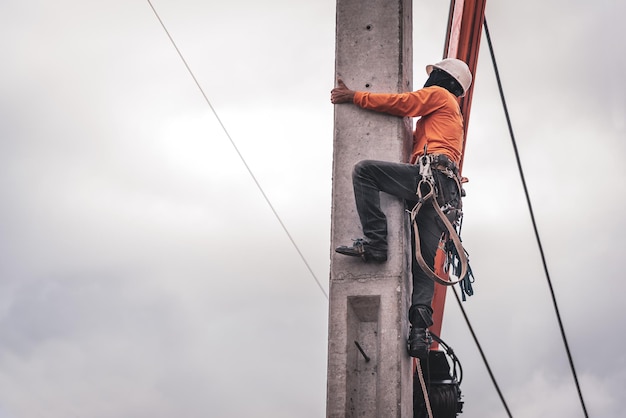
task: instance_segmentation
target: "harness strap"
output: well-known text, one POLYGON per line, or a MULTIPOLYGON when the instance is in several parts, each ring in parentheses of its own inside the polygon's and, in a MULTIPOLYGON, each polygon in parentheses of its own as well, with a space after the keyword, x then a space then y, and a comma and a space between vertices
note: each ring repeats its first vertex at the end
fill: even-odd
POLYGON ((415 256, 418 263, 422 269, 432 280, 443 285, 450 286, 461 282, 466 276, 468 269, 468 260, 460 239, 454 227, 437 203, 435 196, 435 191, 433 183, 428 180, 422 179, 419 183, 417 189, 418 201, 411 211, 411 220, 415 234, 415 256), (438 276, 427 264, 422 256, 419 235, 419 228, 416 219, 417 215, 425 202, 430 201, 433 206, 437 214, 444 224, 450 240, 452 240, 455 247, 461 263, 461 273, 457 281, 452 281, 449 276, 445 278, 438 276), (429 191, 425 196, 422 196, 422 186, 428 185, 429 191))

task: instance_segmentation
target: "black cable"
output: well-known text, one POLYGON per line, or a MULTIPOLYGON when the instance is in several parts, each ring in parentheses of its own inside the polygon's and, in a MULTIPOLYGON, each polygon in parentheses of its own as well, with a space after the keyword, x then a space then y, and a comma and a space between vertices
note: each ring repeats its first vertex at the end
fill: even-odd
POLYGON ((501 390, 497 382, 489 364, 486 357, 481 345, 475 333, 467 315, 462 305, 462 303, 454 286, 451 286, 458 304, 460 308, 469 330, 473 338, 481 356, 491 380, 506 411, 509 418, 513 418, 511 413, 501 390))
POLYGON ((500 94, 515 155, 528 207, 544 270, 561 334, 579 397, 584 414, 584 416, 588 418, 588 415, 571 353, 557 303, 545 256, 539 234, 527 186, 525 180, 520 158, 516 143, 508 110, 506 103, 492 44, 487 24, 486 18, 484 21, 484 28, 500 94))
POLYGON ((269 199, 262 187, 233 140, 225 126, 221 120, 198 81, 166 27, 150 0, 147 0, 148 3, 186 68, 224 132, 262 195, 271 210, 294 247, 320 289, 326 298, 329 299, 328 295, 297 244, 293 238, 269 199))
POLYGON ((462 382, 463 378, 463 371, 461 363, 453 349, 444 341, 440 337, 431 331, 430 333, 434 341, 435 341, 442 347, 444 351, 450 358, 453 364, 453 371, 452 375, 453 379, 457 379, 459 386, 462 382), (459 371, 457 372, 457 367, 459 371))

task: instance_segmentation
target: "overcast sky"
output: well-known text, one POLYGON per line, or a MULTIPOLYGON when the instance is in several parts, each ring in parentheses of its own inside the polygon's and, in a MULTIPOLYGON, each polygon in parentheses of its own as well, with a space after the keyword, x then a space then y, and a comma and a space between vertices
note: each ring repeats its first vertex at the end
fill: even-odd
MULTIPOLYGON (((320 417, 325 416, 328 301, 279 223, 166 36, 147 1, 2 0, 0 8, 0 418, 320 417)), ((598 418, 621 417, 626 393, 624 246, 626 99, 625 3, 614 0, 530 0, 518 2, 487 1, 486 14, 547 261, 589 414, 598 418)), ((334 83, 335 2, 331 0, 206 1, 152 0, 229 133, 323 287, 328 292, 333 110, 328 94, 334 83)), ((464 305, 514 417, 583 417, 552 306, 501 105, 486 42, 483 37, 463 172, 468 178, 463 236, 476 278, 475 293, 464 305)), ((506 416, 454 299, 448 299, 442 335, 463 363, 464 418, 493 418, 506 416)), ((442 58, 448 1, 414 1, 414 87, 425 82, 424 66, 442 58)))

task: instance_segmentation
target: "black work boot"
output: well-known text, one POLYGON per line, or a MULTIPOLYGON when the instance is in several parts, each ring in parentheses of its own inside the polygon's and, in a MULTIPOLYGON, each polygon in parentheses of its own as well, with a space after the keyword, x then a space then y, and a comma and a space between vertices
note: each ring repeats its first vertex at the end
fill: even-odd
POLYGON ((432 338, 428 329, 424 328, 418 328, 412 326, 410 332, 408 340, 408 352, 411 357, 418 358, 422 360, 426 359, 428 355, 429 349, 432 343, 432 338))
POLYGON ((356 239, 352 246, 340 246, 335 249, 336 252, 345 255, 351 256, 358 257, 362 258, 365 262, 369 261, 378 262, 385 262, 387 259, 387 255, 385 251, 376 250, 372 248, 368 242, 363 239, 356 239))

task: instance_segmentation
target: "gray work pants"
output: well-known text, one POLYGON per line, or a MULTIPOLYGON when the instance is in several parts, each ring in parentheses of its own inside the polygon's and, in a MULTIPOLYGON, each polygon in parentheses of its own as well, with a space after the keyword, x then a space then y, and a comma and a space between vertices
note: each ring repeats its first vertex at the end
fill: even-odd
MULTIPOLYGON (((370 160, 365 160, 356 164, 353 171, 353 184, 357 209, 365 238, 369 243, 372 250, 387 252, 387 222, 386 217, 380 207, 380 191, 404 199, 409 210, 416 204, 417 198, 416 194, 417 186, 421 178, 418 165, 370 160)), ((426 327, 432 325, 432 301, 434 290, 434 281, 426 275, 415 259, 415 244, 412 238, 412 276, 413 280, 412 303, 409 318, 412 324, 417 327, 426 327)), ((429 267, 433 269, 435 255, 438 243, 444 230, 443 224, 436 221, 437 215, 431 204, 425 204, 421 209, 416 219, 420 234, 420 245, 423 258, 429 267)), ((442 183, 444 187, 457 189, 453 180, 445 178, 442 183)), ((411 233, 413 239, 413 229, 411 233)))

